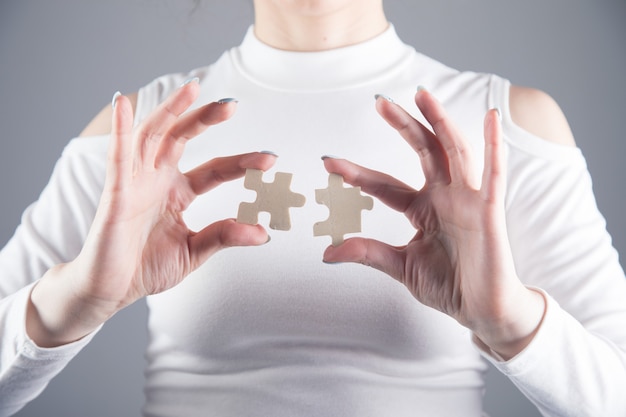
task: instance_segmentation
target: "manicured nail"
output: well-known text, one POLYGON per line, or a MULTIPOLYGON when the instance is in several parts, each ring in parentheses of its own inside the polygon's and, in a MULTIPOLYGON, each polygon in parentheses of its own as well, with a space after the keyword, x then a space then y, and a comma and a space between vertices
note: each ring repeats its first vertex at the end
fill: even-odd
POLYGON ((501 110, 497 107, 493 109, 496 111, 498 118, 499 121, 502 122, 502 115, 501 110))
POLYGON ((383 94, 376 94, 375 96, 375 100, 379 100, 377 99, 381 98, 391 103, 395 103, 394 100, 387 96, 383 94))
POLYGON ((322 261, 323 263, 329 265, 339 265, 345 262, 334 262, 323 260, 322 261))
POLYGON ((271 241, 271 237, 269 234, 266 241, 264 244, 264 245, 269 243, 271 241))
POLYGON ((232 102, 238 103, 238 100, 234 98, 223 98, 217 101, 218 104, 224 104, 232 102))
POLYGON ((265 150, 259 152, 262 154, 271 155, 277 157, 278 157, 278 154, 275 153, 271 151, 265 150))
POLYGON ((120 91, 116 91, 113 96, 111 104, 113 109, 115 109, 117 102, 118 98, 122 95, 120 91))
POLYGON ((328 155, 324 155, 320 158, 323 160, 330 159, 343 159, 337 156, 329 155, 328 155))
POLYGON ((424 86, 420 85, 417 87, 417 91, 420 92, 422 91, 426 91, 426 88, 424 86))
POLYGON ((183 87, 193 82, 198 83, 200 82, 199 77, 193 77, 184 81, 181 85, 181 87, 183 87))

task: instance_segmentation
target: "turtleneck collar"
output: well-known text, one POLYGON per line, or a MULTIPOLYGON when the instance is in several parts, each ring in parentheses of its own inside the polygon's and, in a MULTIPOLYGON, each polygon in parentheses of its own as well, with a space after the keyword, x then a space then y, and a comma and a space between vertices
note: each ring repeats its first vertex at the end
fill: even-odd
POLYGON ((305 92, 317 92, 350 88, 375 81, 381 77, 388 77, 391 71, 402 66, 403 62, 410 58, 413 50, 401 41, 392 24, 386 31, 374 38, 358 44, 319 52, 296 52, 277 49, 263 43, 255 36, 253 25, 249 28, 241 45, 230 51, 233 64, 246 77, 252 81, 265 87, 278 90, 305 92))

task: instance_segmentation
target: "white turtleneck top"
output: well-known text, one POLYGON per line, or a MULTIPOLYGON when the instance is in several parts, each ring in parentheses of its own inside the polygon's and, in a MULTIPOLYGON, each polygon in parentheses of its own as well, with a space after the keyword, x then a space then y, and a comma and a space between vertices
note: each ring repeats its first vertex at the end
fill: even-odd
MULTIPOLYGON (((330 51, 302 53, 274 50, 256 39, 251 29, 240 46, 229 50, 215 64, 186 73, 162 76, 139 91, 136 119, 140 120, 187 78, 199 76, 202 91, 197 105, 229 96, 240 100, 234 117, 189 142, 180 167, 185 171, 213 157, 270 149, 281 157, 264 179, 270 182, 277 171, 293 173, 291 189, 307 197, 305 207, 291 209, 291 231, 270 231, 272 242, 262 247, 227 249, 217 254, 174 289, 148 299, 150 341, 147 352, 145 416, 408 416, 481 416, 486 358, 505 374, 548 416, 612 416, 625 415, 626 281, 593 196, 589 175, 580 149, 545 142, 516 126, 510 118, 508 102, 509 82, 494 75, 455 71, 422 55, 401 42, 393 28, 365 43, 330 51), (328 208, 315 202, 315 189, 326 188, 328 176, 319 157, 333 154, 390 174, 417 187, 424 183, 418 156, 375 112, 373 94, 384 93, 417 116, 413 98, 416 86, 424 85, 440 99, 473 145, 477 159, 482 160, 482 121, 487 108, 501 108, 508 155, 507 221, 518 274, 525 284, 541 289, 549 301, 538 335, 524 351, 507 362, 497 360, 485 347, 473 344, 470 332, 450 318, 415 301, 403 286, 380 272, 358 264, 326 265, 320 260, 330 238, 313 236, 313 223, 327 219, 328 208)), ((54 349, 39 349, 24 332, 24 314, 30 287, 51 265, 73 259, 80 250, 96 208, 103 181, 107 137, 76 138, 68 144, 38 202, 27 209, 15 236, 0 254, 0 416, 9 414, 37 395, 91 338, 54 349)), ((216 220, 236 216, 239 202, 254 200, 255 194, 235 180, 199 198, 184 215, 191 229, 199 229, 216 220)), ((403 216, 376 202, 372 211, 363 212, 363 235, 403 245, 415 233, 403 216)), ((269 219, 262 214, 259 222, 267 226, 269 219)))

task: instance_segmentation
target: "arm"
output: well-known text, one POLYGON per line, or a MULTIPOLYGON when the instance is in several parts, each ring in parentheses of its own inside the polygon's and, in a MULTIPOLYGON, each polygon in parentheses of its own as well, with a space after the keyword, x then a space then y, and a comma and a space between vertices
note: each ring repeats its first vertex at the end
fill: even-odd
MULTIPOLYGON (((507 198, 507 224, 518 274, 525 283, 543 289, 550 298, 545 320, 530 346, 510 361, 500 361, 488 355, 496 367, 511 378, 545 415, 555 416, 602 415, 624 415, 624 399, 620 389, 626 384, 626 330, 623 325, 626 320, 626 281, 604 220, 595 203, 591 179, 580 151, 572 146, 571 133, 557 105, 545 94, 534 91, 520 103, 514 87, 510 89, 511 116, 504 116, 503 125, 512 132, 512 122, 537 135, 542 134, 521 123, 515 112, 516 107, 526 108, 537 125, 548 126, 556 121, 562 128, 555 136, 544 132, 542 137, 558 144, 535 140, 537 147, 528 152, 511 151, 510 161, 509 192, 507 198), (557 135, 570 139, 564 144, 557 135)), ((513 146, 523 146, 531 135, 518 135, 512 142, 513 146)))
POLYGON ((370 239, 350 239, 342 246, 328 248, 324 259, 329 262, 353 261, 376 267, 403 283, 418 301, 451 316, 474 333, 502 356, 512 357, 530 342, 543 316, 544 302, 542 295, 525 287, 517 277, 508 241, 504 212, 505 172, 501 128, 496 111, 490 111, 485 118, 485 168, 482 180, 476 178, 468 145, 448 119, 441 105, 425 89, 416 93, 416 103, 433 128, 434 134, 394 103, 380 98, 376 101, 378 111, 419 154, 427 184, 419 191, 386 175, 362 168, 343 160, 325 160, 328 171, 342 175, 348 183, 359 186, 391 207, 404 213, 416 229, 416 236, 405 246, 397 248, 370 239))
POLYGON ((25 331, 26 312, 33 286, 51 266, 70 261, 77 256, 84 242, 95 212, 102 186, 106 148, 106 137, 94 137, 87 140, 73 140, 68 144, 56 165, 49 181, 36 202, 27 208, 14 235, 0 252, 0 361, 0 415, 10 415, 39 394, 47 384, 91 339, 93 334, 74 343, 54 348, 44 348, 36 344, 25 331))
MULTIPOLYGON (((369 239, 350 239, 341 246, 327 249, 324 259, 329 262, 354 261, 378 268, 405 284, 416 299, 451 316, 474 333, 475 340, 485 353, 547 416, 622 415, 626 407, 620 388, 626 383, 624 344, 619 334, 626 315, 624 307, 616 307, 615 299, 623 297, 625 285, 613 251, 607 259, 608 267, 582 278, 581 264, 589 263, 589 256, 580 253, 570 276, 579 280, 565 288, 568 277, 561 270, 556 278, 555 271, 544 263, 534 271, 541 279, 529 279, 528 270, 545 259, 563 260, 557 240, 543 247, 535 241, 546 241, 553 231, 531 226, 529 217, 544 216, 535 199, 525 201, 526 205, 515 226, 513 243, 537 249, 531 256, 521 258, 522 249, 518 246, 512 251, 505 217, 504 158, 501 153, 502 132, 493 111, 487 114, 485 126, 485 164, 482 182, 473 177, 473 164, 465 141, 449 120, 440 106, 427 92, 421 91, 416 94, 416 103, 434 130, 434 135, 392 102, 377 99, 377 108, 382 115, 419 153, 427 184, 418 191, 389 177, 341 160, 326 159, 325 164, 329 171, 343 175, 347 182, 361 187, 395 209, 405 213, 417 230, 415 237, 405 246, 393 247, 369 239), (559 306, 552 293, 574 305, 578 302, 593 303, 572 308, 575 317, 559 306), (586 286, 596 288, 592 296, 576 288, 585 278, 591 281, 586 286), (521 277, 525 283, 541 284, 546 291, 532 289, 522 285, 521 277), (588 312, 584 326, 578 321, 584 310, 588 312), (614 289, 618 296, 603 294, 614 289), (595 332, 598 328, 604 329, 603 335, 595 332), (600 278, 606 272, 607 280, 600 278)), ((567 145, 573 145, 573 139, 559 130, 568 124, 558 117, 549 123, 537 123, 524 127, 551 139, 555 134, 567 145)), ((541 92, 523 90, 543 103, 542 114, 549 118, 549 109, 561 116, 560 109, 541 92)), ((518 110, 537 108, 531 101, 514 103, 516 122, 538 120, 518 110)), ((585 245, 598 243, 584 241, 587 236, 572 218, 574 230, 566 229, 567 238, 585 245)), ((543 183, 542 196, 550 188, 547 183, 560 176, 551 173, 549 178, 539 175, 533 177, 538 187, 543 183)), ((586 227, 595 235, 607 236, 602 226, 596 222, 586 227)), ((589 184, 573 185, 572 190, 584 189, 582 194, 590 192, 589 184)), ((533 185, 523 184, 525 190, 533 189, 533 185)))
POLYGON ((210 126, 228 119, 235 109, 235 103, 211 103, 191 111, 186 111, 196 98, 199 88, 197 83, 191 82, 178 89, 134 130, 132 104, 125 96, 117 97, 112 115, 113 120, 106 169, 106 177, 94 218, 74 258, 62 261, 50 269, 32 286, 19 294, 22 305, 19 326, 29 344, 13 346, 11 341, 2 344, 2 372, 0 376, 0 415, 10 415, 43 390, 48 381, 77 353, 75 347, 84 344, 98 327, 118 311, 142 297, 164 291, 180 282, 190 272, 221 248, 237 245, 258 245, 266 242, 268 236, 262 227, 239 224, 232 220, 219 221, 198 232, 189 231, 182 219, 182 213, 197 195, 204 193, 223 182, 243 176, 246 168, 267 169, 274 163, 274 157, 268 154, 256 153, 214 159, 186 173, 178 171, 178 162, 186 142, 210 126), (30 347, 34 347, 45 357, 38 362, 33 360, 30 347), (51 364, 43 373, 37 363, 51 364))

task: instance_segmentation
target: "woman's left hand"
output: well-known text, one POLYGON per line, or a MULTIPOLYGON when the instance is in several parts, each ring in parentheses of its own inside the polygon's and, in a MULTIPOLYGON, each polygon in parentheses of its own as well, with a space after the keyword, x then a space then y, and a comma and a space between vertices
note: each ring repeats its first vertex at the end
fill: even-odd
POLYGON ((385 174, 366 169, 342 159, 325 159, 326 170, 343 176, 345 181, 378 198, 392 208, 405 214, 417 231, 413 239, 403 247, 394 247, 375 240, 359 238, 348 239, 342 246, 328 248, 324 255, 325 262, 358 262, 381 270, 404 284, 417 300, 450 316, 473 331, 480 340, 504 358, 509 358, 520 352, 532 339, 542 318, 545 307, 542 295, 525 287, 517 277, 507 235, 504 206, 505 184, 505 160, 503 153, 501 128, 497 110, 487 112, 484 125, 485 147, 485 163, 481 182, 477 177, 469 145, 450 120, 440 103, 425 90, 419 90, 415 98, 416 104, 432 128, 433 133, 396 104, 383 98, 377 98, 377 109, 382 116, 413 148, 419 156, 425 177, 425 184, 419 191, 385 174))

